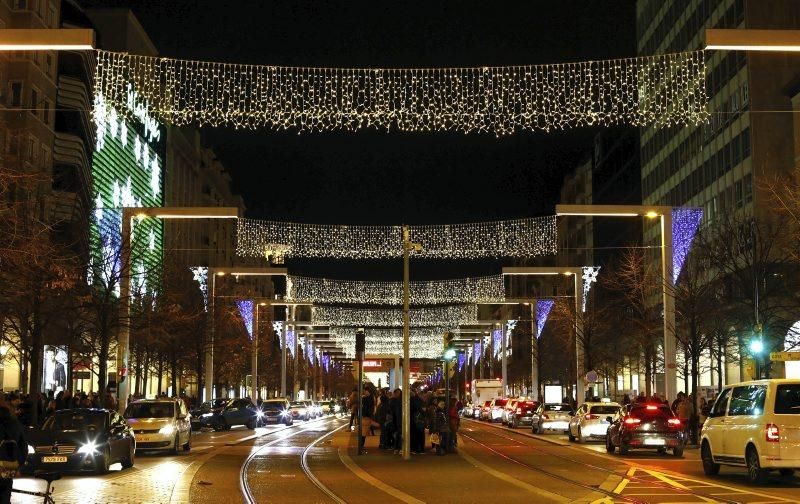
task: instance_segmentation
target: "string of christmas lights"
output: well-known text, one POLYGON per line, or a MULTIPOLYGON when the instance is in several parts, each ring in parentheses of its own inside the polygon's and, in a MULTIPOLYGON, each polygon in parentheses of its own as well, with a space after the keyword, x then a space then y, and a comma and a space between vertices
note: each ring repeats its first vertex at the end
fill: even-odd
MULTIPOLYGON (((402 257, 402 226, 360 226, 307 224, 239 218, 237 222, 237 255, 247 257, 263 257, 280 247, 285 257, 360 259, 387 259, 402 257)), ((409 226, 410 240, 421 245, 421 251, 413 253, 412 257, 435 259, 474 259, 492 257, 535 257, 555 254, 557 249, 556 216, 546 216, 513 220, 444 225, 431 225, 409 226)))
POLYGON ((167 124, 223 126, 241 128, 297 129, 306 132, 370 128, 384 130, 486 132, 499 136, 521 131, 547 131, 599 125, 665 126, 696 125, 708 121, 704 52, 700 51, 624 59, 557 64, 490 67, 440 68, 316 68, 234 64, 136 55, 98 50, 95 87, 112 108, 126 110, 129 86, 135 88, 143 100, 135 104, 167 124))
MULTIPOLYGON (((404 322, 402 309, 366 308, 357 308, 338 306, 313 306, 311 312, 311 320, 314 325, 378 327, 402 327, 404 322)), ((470 304, 468 305, 454 305, 411 309, 409 314, 411 326, 419 327, 436 326, 458 327, 459 325, 478 324, 478 305, 470 304)))
MULTIPOLYGON (((301 301, 319 304, 350 304, 399 305, 403 303, 403 282, 341 280, 288 275, 287 280, 287 300, 292 301, 301 301)), ((410 281, 410 303, 416 305, 454 304, 459 303, 482 303, 503 302, 505 298, 504 280, 502 275, 471 277, 443 280, 425 281, 410 281)))
MULTIPOLYGON (((441 356, 443 345, 443 335, 447 328, 443 327, 412 328, 409 335, 409 342, 410 354, 412 358, 424 358, 435 359, 441 356)), ((365 331, 366 355, 387 354, 403 355, 403 337, 402 328, 367 328, 365 331)), ((335 341, 348 358, 353 358, 355 354, 355 335, 357 328, 352 326, 331 326, 329 330, 331 340, 335 341)))

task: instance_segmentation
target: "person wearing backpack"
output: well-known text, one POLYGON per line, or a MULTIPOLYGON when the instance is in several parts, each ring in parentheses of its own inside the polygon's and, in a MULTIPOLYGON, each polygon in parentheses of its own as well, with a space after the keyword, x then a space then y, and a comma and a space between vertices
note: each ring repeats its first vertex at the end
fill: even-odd
POLYGON ((4 395, 0 393, 0 504, 10 503, 14 477, 19 469, 25 462, 27 455, 27 443, 24 437, 24 428, 10 410, 4 395))

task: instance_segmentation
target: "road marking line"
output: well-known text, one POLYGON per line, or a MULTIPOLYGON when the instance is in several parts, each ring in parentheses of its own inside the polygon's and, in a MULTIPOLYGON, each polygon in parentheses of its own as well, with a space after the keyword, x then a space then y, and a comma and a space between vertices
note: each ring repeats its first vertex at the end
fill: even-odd
POLYGON ((218 452, 209 452, 189 463, 177 478, 170 495, 170 504, 175 504, 190 502, 190 495, 191 485, 196 474, 203 465, 218 452))
POLYGON ((517 479, 511 476, 496 470, 477 460, 468 454, 463 450, 457 450, 458 455, 474 466, 484 471, 497 478, 512 484, 518 487, 545 498, 558 502, 571 502, 571 500, 557 494, 541 489, 517 479))
POLYGON ((340 459, 346 467, 358 477, 374 487, 408 504, 424 504, 424 501, 419 500, 408 494, 396 488, 386 484, 371 475, 357 465, 348 454, 340 449, 337 449, 340 459))
MULTIPOLYGON (((757 496, 774 500, 770 502, 797 502, 796 500, 786 499, 776 496, 753 491, 748 489, 742 489, 721 484, 716 484, 715 482, 714 487, 722 489, 730 490, 736 493, 757 496)), ((690 478, 680 474, 672 474, 671 476, 679 478, 686 482, 689 482, 704 485, 710 483, 707 481, 703 481, 690 478)))
POLYGON ((629 479, 625 478, 620 481, 620 482, 613 491, 613 493, 617 494, 621 494, 621 493, 625 488, 630 481, 629 479))

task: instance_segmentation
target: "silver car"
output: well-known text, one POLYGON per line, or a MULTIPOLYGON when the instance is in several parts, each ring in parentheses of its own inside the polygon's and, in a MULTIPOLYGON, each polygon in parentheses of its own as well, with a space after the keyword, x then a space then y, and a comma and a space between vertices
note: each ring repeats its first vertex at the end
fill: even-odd
POLYGON ((565 404, 551 403, 539 405, 532 415, 532 432, 535 434, 541 434, 547 432, 553 432, 566 433, 569 428, 569 423, 573 415, 571 404, 565 404))

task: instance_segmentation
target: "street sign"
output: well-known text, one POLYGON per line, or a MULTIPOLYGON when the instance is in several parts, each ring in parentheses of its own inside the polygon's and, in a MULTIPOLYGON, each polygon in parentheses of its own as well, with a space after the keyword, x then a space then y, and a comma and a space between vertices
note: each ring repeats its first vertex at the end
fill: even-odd
POLYGON ((586 373, 585 378, 586 382, 590 383, 594 383, 598 381, 598 375, 596 371, 593 370, 586 373))
POLYGON ((770 355, 770 361, 800 361, 800 352, 771 352, 770 355))

